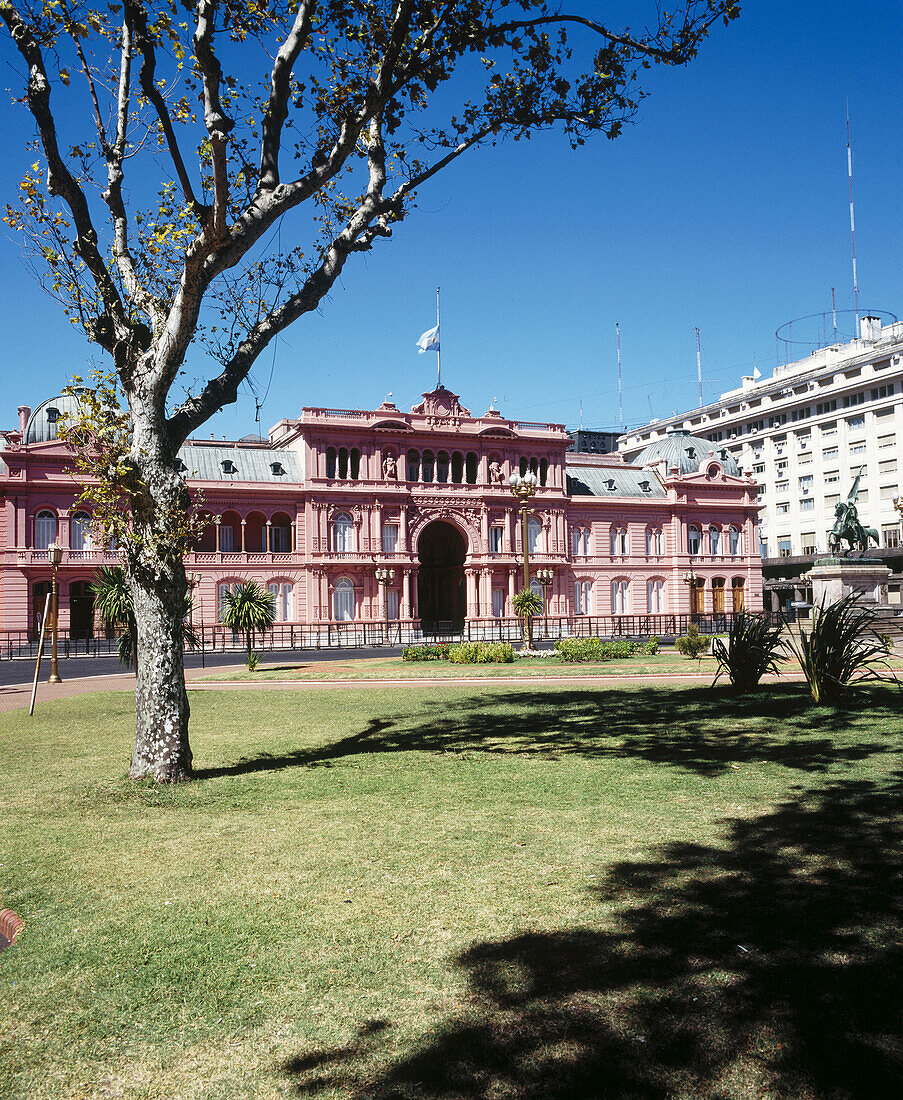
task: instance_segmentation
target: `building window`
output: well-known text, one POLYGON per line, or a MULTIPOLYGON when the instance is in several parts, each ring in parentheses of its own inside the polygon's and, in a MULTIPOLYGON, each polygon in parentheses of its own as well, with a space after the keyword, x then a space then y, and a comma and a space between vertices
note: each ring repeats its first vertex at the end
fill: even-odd
POLYGON ((900 529, 899 524, 882 526, 882 541, 884 546, 890 548, 895 548, 901 546, 900 529))
POLYGON ((435 465, 433 451, 425 450, 422 455, 421 474, 421 480, 425 483, 431 483, 434 479, 434 471, 435 465))
POLYGON ((699 555, 701 546, 701 533, 699 528, 694 525, 690 525, 687 530, 687 545, 688 553, 692 556, 699 555))
POLYGON ((810 497, 806 497, 801 500, 800 505, 800 510, 803 511, 814 510, 814 498, 810 497))
POLYGON ((352 581, 347 578, 339 578, 335 584, 333 597, 334 611, 334 620, 339 621, 352 621, 355 616, 355 606, 354 587, 352 581))
POLYGON ((647 528, 646 533, 646 555, 652 557, 661 557, 663 554, 663 531, 659 528, 647 528))
POLYGON ((34 539, 35 549, 44 550, 56 541, 57 529, 57 520, 55 514, 48 510, 42 510, 35 516, 34 539))
POLYGON ((397 524, 384 524, 382 528, 382 534, 381 538, 382 546, 382 552, 385 554, 392 554, 396 553, 399 529, 397 524))
POLYGON ((801 534, 801 552, 805 555, 810 555, 816 553, 816 541, 814 532, 810 532, 801 534))
POLYGON ((270 551, 276 553, 289 553, 291 549, 291 521, 285 513, 278 513, 272 517, 269 529, 270 551))
POLYGON ((745 607, 745 585, 744 578, 740 577, 736 577, 732 579, 732 609, 733 613, 737 614, 743 611, 745 607))
POLYGON ((628 580, 615 580, 611 582, 611 592, 612 614, 626 614, 628 609, 628 580))
POLYGON ((218 614, 218 621, 222 622, 226 607, 225 597, 228 593, 237 591, 240 586, 239 582, 225 582, 219 584, 217 589, 218 593, 218 602, 217 606, 218 614))
POLYGON ((221 523, 217 525, 218 529, 218 538, 219 550, 222 552, 234 552, 234 532, 231 525, 221 523))
POLYGON ((783 494, 787 492, 789 487, 789 482, 785 480, 783 481, 775 482, 775 490, 776 494, 783 494))
POLYGON ((398 589, 392 588, 386 588, 386 610, 387 618, 391 621, 397 621, 400 617, 400 594, 398 589))
POLYGON ((449 457, 448 453, 444 451, 440 451, 437 456, 436 473, 436 481, 443 484, 447 483, 449 479, 449 457))
POLYGON ((575 581, 574 611, 575 615, 586 615, 591 614, 591 582, 587 580, 575 581))
POLYGON ((711 556, 716 556, 720 555, 720 547, 721 531, 717 526, 711 525, 708 532, 709 536, 709 548, 711 556))
POLYGON ((790 509, 789 503, 781 503, 776 506, 776 512, 779 514, 788 514, 790 509))
POLYGON ((81 511, 74 514, 71 521, 71 548, 76 551, 89 550, 93 549, 91 533, 91 518, 88 513, 81 511))
POLYGON ((502 588, 492 588, 492 613, 493 617, 499 618, 504 617, 506 597, 506 591, 502 588))
POLYGON ((859 442, 851 445, 849 449, 850 454, 858 454, 865 453, 866 449, 866 445, 865 442, 859 442))
POLYGON ((533 518, 528 521, 527 529, 528 543, 528 551, 530 555, 538 551, 542 524, 538 519, 533 518))
POLYGON ((813 475, 809 474, 807 475, 799 476, 798 482, 800 491, 804 493, 811 492, 813 485, 813 475))
POLYGON ((888 459, 879 461, 878 470, 879 474, 891 473, 897 471, 897 459, 895 458, 888 459))
POLYGON ((865 424, 865 416, 861 414, 859 415, 847 418, 846 422, 848 429, 864 428, 865 424))
POLYGON ((610 547, 612 556, 622 556, 628 554, 627 529, 612 527, 610 533, 610 547))
POLYGON ((293 585, 289 583, 272 582, 267 586, 272 599, 277 622, 288 622, 293 618, 292 607, 293 585))
POLYGON ((712 609, 713 613, 724 613, 725 609, 725 578, 712 578, 711 586, 712 598, 712 609))
POLYGON ((664 586, 664 580, 656 578, 647 581, 647 613, 652 614, 661 614, 664 610, 664 600, 663 596, 664 586))
POLYGON ((783 537, 778 539, 778 556, 783 558, 786 557, 790 557, 792 552, 791 545, 791 541, 790 537, 783 537))
POLYGON ((896 436, 892 434, 890 435, 879 436, 877 442, 878 449, 885 449, 895 447, 896 436))
POLYGON ((333 535, 333 551, 337 553, 349 553, 353 551, 353 521, 351 516, 345 513, 339 513, 333 519, 332 525, 333 535))
POLYGON ((839 481, 839 471, 829 471, 824 474, 823 479, 825 484, 835 483, 839 481))
POLYGON ((590 538, 590 531, 586 528, 575 528, 573 531, 573 550, 574 556, 588 556, 590 552, 589 542, 590 538))
POLYGON ((468 452, 466 456, 465 468, 466 480, 467 484, 475 485, 477 481, 478 463, 478 456, 473 452, 468 452))
POLYGON ((732 557, 737 557, 740 553, 740 529, 733 525, 728 528, 728 536, 729 552, 732 557))
POLYGON ((503 547, 503 526, 492 525, 489 529, 489 552, 495 554, 502 553, 503 547))
POLYGON ((416 450, 409 450, 407 454, 407 480, 410 482, 418 482, 420 478, 420 453, 416 450))

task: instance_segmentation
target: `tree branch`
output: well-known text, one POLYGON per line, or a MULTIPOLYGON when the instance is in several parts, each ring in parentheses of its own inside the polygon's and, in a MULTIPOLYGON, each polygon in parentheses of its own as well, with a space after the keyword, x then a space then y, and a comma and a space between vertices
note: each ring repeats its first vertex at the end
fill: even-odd
POLYGON ((271 75, 270 94, 262 126, 260 170, 258 185, 262 190, 275 187, 279 182, 278 162, 282 128, 288 113, 287 107, 291 84, 291 74, 294 63, 309 38, 313 11, 317 0, 302 0, 290 32, 277 53, 271 75))
POLYGON ((194 37, 194 50, 201 70, 204 93, 204 119, 210 142, 214 181, 214 197, 212 217, 212 226, 214 241, 221 241, 225 233, 229 191, 226 158, 226 141, 235 123, 223 113, 219 92, 219 86, 222 72, 220 64, 212 48, 216 10, 216 0, 200 0, 194 37))

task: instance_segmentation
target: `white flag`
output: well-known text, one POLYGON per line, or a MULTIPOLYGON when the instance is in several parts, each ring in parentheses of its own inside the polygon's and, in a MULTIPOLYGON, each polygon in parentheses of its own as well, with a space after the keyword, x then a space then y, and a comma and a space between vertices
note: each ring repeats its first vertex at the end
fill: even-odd
POLYGON ((762 376, 758 368, 754 366, 753 376, 752 376, 754 380, 758 380, 762 376))
POLYGON ((439 324, 423 333, 417 342, 420 354, 430 350, 440 351, 440 347, 439 324))

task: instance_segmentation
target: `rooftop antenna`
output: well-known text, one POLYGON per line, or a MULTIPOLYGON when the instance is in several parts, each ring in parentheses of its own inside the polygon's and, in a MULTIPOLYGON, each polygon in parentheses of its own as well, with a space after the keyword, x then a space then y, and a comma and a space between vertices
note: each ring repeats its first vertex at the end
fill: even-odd
POLYGON ((441 389, 441 339, 440 316, 440 287, 437 286, 436 298, 437 310, 437 319, 436 324, 437 328, 437 332, 440 336, 440 342, 437 346, 437 388, 441 389))
POLYGON ((619 416, 619 428, 622 433, 624 426, 623 413, 622 384, 621 350, 620 327, 618 322, 616 322, 617 344, 618 380, 619 416))
POLYGON ((831 287, 832 308, 833 330, 833 342, 837 344, 837 318, 835 294, 835 288, 831 287))
POLYGON ((696 341, 697 372, 699 396, 699 407, 703 407, 703 390, 702 383, 701 360, 700 333, 699 327, 695 327, 696 341))
POLYGON ((860 325, 859 306, 859 294, 855 246, 855 232, 853 194, 853 174, 850 130, 849 109, 847 102, 846 125, 847 142, 846 140, 849 187, 850 215, 852 254, 853 292, 856 330, 853 338, 858 338, 860 325))

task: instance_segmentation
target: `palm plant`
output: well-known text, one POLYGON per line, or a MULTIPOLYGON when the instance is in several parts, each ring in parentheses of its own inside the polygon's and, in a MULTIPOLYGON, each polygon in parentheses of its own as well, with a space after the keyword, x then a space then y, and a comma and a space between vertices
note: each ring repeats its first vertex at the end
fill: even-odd
POLYGON ((531 589, 524 588, 512 597, 512 606, 516 614, 523 619, 523 647, 526 651, 532 648, 532 616, 542 613, 543 607, 542 597, 531 589))
POLYGON ((801 629, 797 639, 792 635, 787 645, 800 664, 815 703, 839 704, 863 681, 880 678, 878 668, 886 663, 887 648, 874 628, 876 615, 873 610, 858 604, 859 593, 849 595, 826 607, 823 599, 820 606, 814 609, 811 629, 807 635, 801 629))
POLYGON ((765 672, 778 672, 777 655, 781 645, 781 627, 772 627, 767 616, 740 611, 735 616, 731 625, 726 646, 722 639, 716 637, 712 643, 712 651, 718 666, 713 686, 724 673, 737 691, 742 693, 755 690, 765 672))
POLYGON ((256 663, 252 653, 253 632, 269 629, 275 623, 275 603, 272 595, 261 587, 256 581, 249 581, 238 585, 234 590, 223 593, 222 622, 236 633, 244 632, 246 638, 248 667, 251 671, 256 663))
MULTIPOLYGON (((132 593, 124 570, 120 567, 101 566, 91 586, 95 608, 107 627, 123 629, 118 641, 117 652, 120 663, 128 667, 135 667, 137 660, 137 626, 133 610, 132 593)), ((185 618, 183 624, 183 641, 193 649, 201 643, 191 623, 192 600, 189 593, 185 596, 185 618)))

